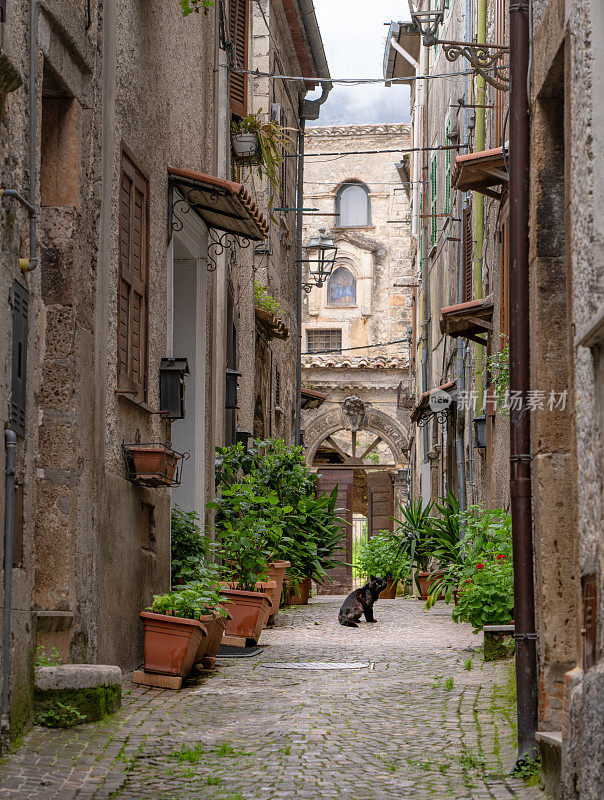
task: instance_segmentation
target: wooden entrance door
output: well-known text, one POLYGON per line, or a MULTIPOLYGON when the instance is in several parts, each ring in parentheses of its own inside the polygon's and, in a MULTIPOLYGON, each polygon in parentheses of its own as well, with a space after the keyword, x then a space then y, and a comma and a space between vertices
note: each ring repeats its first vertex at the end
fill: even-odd
POLYGON ((335 556, 342 564, 328 572, 332 582, 327 582, 319 588, 319 594, 329 595, 348 594, 352 589, 352 537, 353 499, 354 470, 350 469, 329 469, 320 475, 317 486, 319 493, 325 492, 330 495, 336 485, 338 487, 337 498, 337 513, 345 523, 345 527, 340 548, 336 551, 335 556))
POLYGON ((368 525, 368 536, 371 537, 381 530, 393 531, 394 498, 393 483, 390 475, 386 470, 367 473, 368 525))

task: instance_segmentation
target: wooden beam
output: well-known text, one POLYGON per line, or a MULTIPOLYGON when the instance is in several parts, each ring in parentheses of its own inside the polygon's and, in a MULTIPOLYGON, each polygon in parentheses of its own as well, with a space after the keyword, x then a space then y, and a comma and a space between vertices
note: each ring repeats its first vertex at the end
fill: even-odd
POLYGON ((350 455, 344 451, 330 435, 324 439, 324 442, 328 442, 336 452, 344 458, 350 458, 350 455))
POLYGON ((365 451, 361 456, 361 460, 364 460, 382 441, 381 437, 378 436, 375 440, 365 451))

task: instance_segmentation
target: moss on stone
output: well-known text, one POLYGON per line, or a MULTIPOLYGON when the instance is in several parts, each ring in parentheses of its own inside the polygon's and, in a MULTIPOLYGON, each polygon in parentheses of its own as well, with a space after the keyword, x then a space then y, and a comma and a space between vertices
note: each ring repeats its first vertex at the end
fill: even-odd
POLYGON ((35 690, 35 700, 36 714, 58 708, 57 703, 62 703, 76 708, 85 718, 85 722, 92 722, 101 720, 109 714, 114 713, 121 705, 121 685, 114 685, 80 689, 67 689, 43 691, 38 689, 35 690))
POLYGON ((515 644, 513 636, 508 634, 495 633, 484 631, 484 661, 489 662, 499 660, 505 660, 514 654, 515 644))

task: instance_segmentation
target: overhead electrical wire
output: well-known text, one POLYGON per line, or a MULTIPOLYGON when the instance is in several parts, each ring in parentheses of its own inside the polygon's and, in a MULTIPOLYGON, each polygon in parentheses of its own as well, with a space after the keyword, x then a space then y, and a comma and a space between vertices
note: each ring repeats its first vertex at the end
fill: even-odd
POLYGON ((339 348, 335 350, 331 350, 318 352, 305 352, 300 355, 336 355, 343 352, 347 352, 356 350, 390 346, 391 345, 402 343, 409 343, 409 339, 406 338, 401 340, 395 340, 388 342, 362 346, 358 346, 346 348, 339 348))
MULTIPOLYGON (((246 74, 253 77, 276 78, 285 81, 293 81, 319 84, 326 83, 345 85, 356 85, 379 84, 385 83, 395 85, 405 85, 411 82, 422 80, 428 80, 473 75, 475 70, 471 69, 458 71, 388 79, 384 78, 328 78, 285 75, 273 72, 262 71, 258 69, 252 70, 229 66, 232 71, 241 74, 246 74)), ((491 71, 495 68, 491 68, 487 71, 491 71)))

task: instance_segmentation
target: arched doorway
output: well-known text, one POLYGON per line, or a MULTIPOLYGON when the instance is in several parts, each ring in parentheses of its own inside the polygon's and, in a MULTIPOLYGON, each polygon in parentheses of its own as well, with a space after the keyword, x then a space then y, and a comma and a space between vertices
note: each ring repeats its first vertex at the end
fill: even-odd
POLYGON ((346 525, 341 547, 337 555, 342 564, 330 572, 331 583, 320 588, 321 594, 337 594, 349 592, 355 583, 355 575, 351 566, 356 546, 365 535, 370 536, 380 530, 392 530, 396 504, 407 497, 407 472, 408 434, 399 421, 376 409, 356 396, 349 396, 337 407, 320 414, 307 424, 305 432, 307 465, 320 474, 319 489, 330 493, 337 485, 339 514, 345 521, 346 525))

